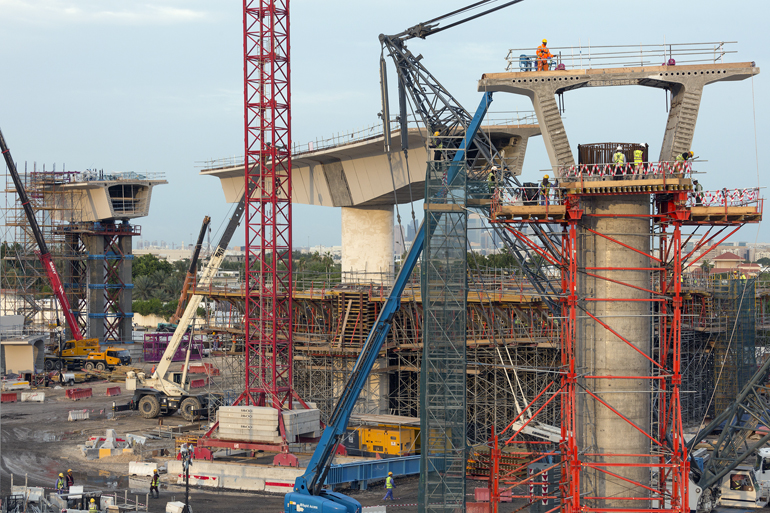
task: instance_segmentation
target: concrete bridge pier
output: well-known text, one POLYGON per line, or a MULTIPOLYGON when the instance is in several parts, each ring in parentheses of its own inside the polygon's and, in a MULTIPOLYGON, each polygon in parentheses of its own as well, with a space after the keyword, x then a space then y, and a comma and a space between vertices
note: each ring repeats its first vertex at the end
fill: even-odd
POLYGON ((394 250, 394 208, 392 204, 366 207, 341 207, 342 231, 342 258, 341 267, 343 274, 343 281, 357 272, 376 273, 380 274, 369 274, 365 279, 377 282, 387 282, 389 277, 393 275, 394 269, 394 261, 392 257, 394 250))

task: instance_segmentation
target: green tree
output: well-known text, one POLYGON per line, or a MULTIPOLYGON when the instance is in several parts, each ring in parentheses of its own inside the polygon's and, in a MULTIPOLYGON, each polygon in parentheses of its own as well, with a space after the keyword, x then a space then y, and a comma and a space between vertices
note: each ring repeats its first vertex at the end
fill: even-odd
POLYGON ((165 260, 160 259, 151 254, 146 254, 134 259, 132 266, 132 278, 135 279, 139 276, 148 276, 158 271, 169 273, 173 272, 173 268, 172 264, 165 260))
POLYGON ((765 267, 770 267, 770 258, 766 257, 764 257, 759 259, 755 262, 765 267))
POLYGON ((152 288, 153 290, 153 284, 152 279, 148 276, 139 276, 134 279, 134 283, 133 293, 134 297, 138 300, 145 301, 151 298, 152 288))

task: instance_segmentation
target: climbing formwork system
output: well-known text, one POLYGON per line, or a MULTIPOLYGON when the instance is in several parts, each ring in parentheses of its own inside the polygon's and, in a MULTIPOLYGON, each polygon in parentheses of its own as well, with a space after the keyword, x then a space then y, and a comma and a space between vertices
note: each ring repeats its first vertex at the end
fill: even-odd
MULTIPOLYGON (((511 224, 522 222, 559 224, 563 243, 559 251, 540 250, 540 254, 562 275, 561 360, 557 375, 539 395, 560 403, 562 440, 557 451, 543 451, 540 456, 554 459, 553 469, 561 472, 558 496, 565 511, 660 511, 689 512, 687 488, 689 471, 682 416, 682 354, 683 270, 701 263, 697 252, 725 240, 747 222, 759 221, 763 207, 756 190, 732 191, 708 204, 692 195, 691 166, 683 163, 666 162, 621 166, 586 164, 560 169, 561 185, 550 197, 541 195, 536 205, 524 205, 516 191, 497 190, 493 201, 492 220, 515 232, 511 224), (684 252, 683 230, 687 231, 684 241, 697 239, 694 251, 684 252)), ((504 442, 517 446, 532 447, 519 430, 513 429, 504 442)), ((513 487, 538 480, 532 477, 506 480, 513 487)), ((727 294, 737 295, 738 280, 730 283, 727 294)), ((692 340, 687 340, 685 354, 692 351, 692 340)), ((528 421, 535 420, 538 413, 531 413, 528 421)))

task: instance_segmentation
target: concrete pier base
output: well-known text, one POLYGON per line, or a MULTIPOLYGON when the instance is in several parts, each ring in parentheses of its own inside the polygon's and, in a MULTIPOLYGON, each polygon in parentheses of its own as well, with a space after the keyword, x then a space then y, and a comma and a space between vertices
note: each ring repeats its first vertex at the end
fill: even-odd
MULTIPOLYGON (((587 270, 579 275, 579 297, 583 298, 580 307, 596 317, 648 356, 651 351, 651 325, 649 293, 630 286, 650 289, 650 271, 639 271, 626 269, 655 267, 646 254, 650 253, 650 201, 647 195, 584 198, 585 215, 579 226, 578 245, 579 268, 623 268, 627 270, 587 270), (637 215, 641 217, 590 217, 605 214, 637 215), (587 228, 611 237, 613 241, 590 232, 587 228), (591 277, 587 273, 606 278, 591 277)), ((608 376, 650 376, 650 361, 609 330, 584 313, 579 316, 577 362, 579 375, 608 376)), ((650 454, 650 440, 622 418, 585 392, 580 392, 577 406, 578 448, 588 454, 650 454)), ((579 383, 647 433, 650 429, 651 385, 648 379, 584 379, 579 383)), ((645 496, 643 489, 603 473, 585 470, 580 493, 595 497, 645 496)), ((649 487, 650 470, 643 467, 611 467, 611 472, 649 487)), ((637 501, 594 501, 593 507, 648 507, 637 501)), ((639 463, 639 458, 607 458, 586 456, 584 460, 611 463, 639 463)))
POLYGON ((367 278, 377 282, 387 281, 393 275, 394 267, 394 211, 392 205, 367 207, 341 207, 342 243, 342 264, 343 280, 360 272, 373 273, 367 278))

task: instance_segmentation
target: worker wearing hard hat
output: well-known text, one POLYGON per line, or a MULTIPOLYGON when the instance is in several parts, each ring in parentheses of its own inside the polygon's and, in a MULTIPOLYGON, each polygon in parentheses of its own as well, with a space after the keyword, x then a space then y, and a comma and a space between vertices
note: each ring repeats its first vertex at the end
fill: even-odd
POLYGON ((155 498, 159 498, 159 491, 158 487, 159 483, 159 479, 158 470, 154 468, 153 475, 151 479, 150 488, 150 496, 153 497, 153 490, 155 493, 155 498))
POLYGON ((540 185, 540 205, 548 205, 550 193, 550 190, 552 185, 549 179, 549 175, 545 175, 540 185))
POLYGON ((433 160, 438 161, 442 160, 442 154, 443 144, 441 140, 439 139, 440 133, 439 131, 435 131, 432 137, 429 142, 429 148, 433 148, 433 160))
POLYGON ((99 511, 94 498, 90 498, 90 503, 88 511, 90 513, 96 513, 99 511))
POLYGON ((547 47, 547 40, 543 38, 542 43, 538 48, 536 52, 537 58, 537 71, 545 71, 549 70, 550 66, 550 59, 553 57, 550 51, 547 47))
POLYGON ((61 495, 65 493, 65 489, 66 483, 63 473, 59 473, 58 478, 56 484, 56 489, 58 494, 61 495))
POLYGON ((676 155, 675 159, 676 163, 675 168, 677 173, 681 173, 685 172, 686 166, 687 161, 693 158, 694 154, 692 151, 687 151, 680 154, 676 155))
POLYGON ((72 469, 68 469, 65 477, 66 479, 66 487, 68 491, 74 484, 74 477, 72 473, 72 469))
POLYGON ((634 150, 633 154, 634 158, 634 167, 636 173, 641 173, 643 166, 643 154, 644 152, 641 146, 634 150))
POLYGON ((496 189, 497 179, 497 174, 498 170, 497 166, 493 166, 490 170, 487 176, 487 181, 490 198, 494 195, 496 189))
POLYGON ((383 500, 390 498, 391 502, 395 500, 392 494, 395 487, 393 476, 393 472, 389 472, 387 477, 385 481, 385 487, 387 492, 383 500))
POLYGON ((625 165, 626 164, 625 155, 623 152, 622 146, 619 145, 616 149, 616 151, 613 155, 613 164, 615 165, 614 178, 616 180, 621 180, 623 177, 625 165))

